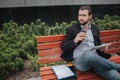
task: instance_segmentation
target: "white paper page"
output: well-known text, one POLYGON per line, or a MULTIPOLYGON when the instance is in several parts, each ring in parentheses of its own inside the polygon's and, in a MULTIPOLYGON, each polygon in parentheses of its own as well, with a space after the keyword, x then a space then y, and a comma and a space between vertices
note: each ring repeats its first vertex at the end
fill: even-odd
POLYGON ((90 49, 91 50, 99 49, 100 48, 111 45, 111 43, 103 43, 103 44, 96 46, 90 49))

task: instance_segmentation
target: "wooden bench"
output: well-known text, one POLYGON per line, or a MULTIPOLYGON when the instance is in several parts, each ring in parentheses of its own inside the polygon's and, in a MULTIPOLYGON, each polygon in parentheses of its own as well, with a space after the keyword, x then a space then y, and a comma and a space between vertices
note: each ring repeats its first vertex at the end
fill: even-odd
MULTIPOLYGON (((56 35, 46 36, 37 36, 36 38, 37 42, 38 56, 38 63, 41 64, 46 64, 50 63, 59 62, 63 61, 63 58, 62 60, 60 56, 62 52, 62 50, 60 48, 61 42, 64 38, 64 34, 60 35, 56 35)), ((113 44, 107 48, 106 53, 110 54, 114 54, 117 53, 119 55, 120 53, 120 30, 107 30, 105 31, 101 31, 100 33, 102 42, 105 43, 110 42, 113 44)), ((51 66, 42 66, 44 67, 40 67, 40 76, 42 80, 56 80, 56 77, 51 68, 51 66)), ((78 80, 103 80, 102 78, 94 73, 89 71, 84 73, 78 72, 80 71, 75 70, 78 80)), ((120 56, 113 56, 108 60, 114 61, 112 62, 120 63, 120 56)))

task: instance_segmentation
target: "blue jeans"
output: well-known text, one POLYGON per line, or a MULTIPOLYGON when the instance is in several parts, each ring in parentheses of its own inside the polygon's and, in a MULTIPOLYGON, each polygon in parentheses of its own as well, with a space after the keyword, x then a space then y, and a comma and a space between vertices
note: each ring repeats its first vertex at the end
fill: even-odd
POLYGON ((82 72, 84 72, 90 70, 91 68, 99 75, 103 77, 108 80, 120 80, 120 75, 118 71, 120 71, 120 64, 116 64, 100 56, 95 52, 91 51, 86 51, 86 52, 74 59, 74 64, 77 69, 82 72))

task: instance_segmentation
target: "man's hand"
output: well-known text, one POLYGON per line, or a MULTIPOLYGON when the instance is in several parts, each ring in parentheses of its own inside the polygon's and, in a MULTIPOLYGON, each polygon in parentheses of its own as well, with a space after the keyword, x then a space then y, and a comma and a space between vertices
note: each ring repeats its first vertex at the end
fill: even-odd
POLYGON ((84 32, 79 32, 76 36, 74 40, 74 43, 79 43, 77 42, 81 41, 85 40, 86 37, 86 33, 84 32))

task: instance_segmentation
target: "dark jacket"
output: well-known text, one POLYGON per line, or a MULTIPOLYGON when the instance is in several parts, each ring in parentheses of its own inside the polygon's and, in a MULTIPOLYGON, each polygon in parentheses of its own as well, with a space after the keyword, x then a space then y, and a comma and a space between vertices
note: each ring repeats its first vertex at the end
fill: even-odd
MULTIPOLYGON (((62 41, 61 48, 63 51, 62 55, 61 56, 64 60, 68 61, 72 61, 73 59, 73 51, 81 42, 81 41, 76 44, 74 43, 74 39, 79 32, 80 32, 81 28, 79 24, 80 23, 77 23, 72 26, 67 28, 66 30, 66 34, 64 40, 62 41)), ((100 31, 98 27, 94 25, 91 25, 91 29, 93 34, 94 42, 95 45, 100 45, 101 44, 100 35, 100 31)), ((102 54, 104 53, 99 50, 97 50, 97 53, 105 58, 109 58, 111 56, 107 54, 102 54)))

